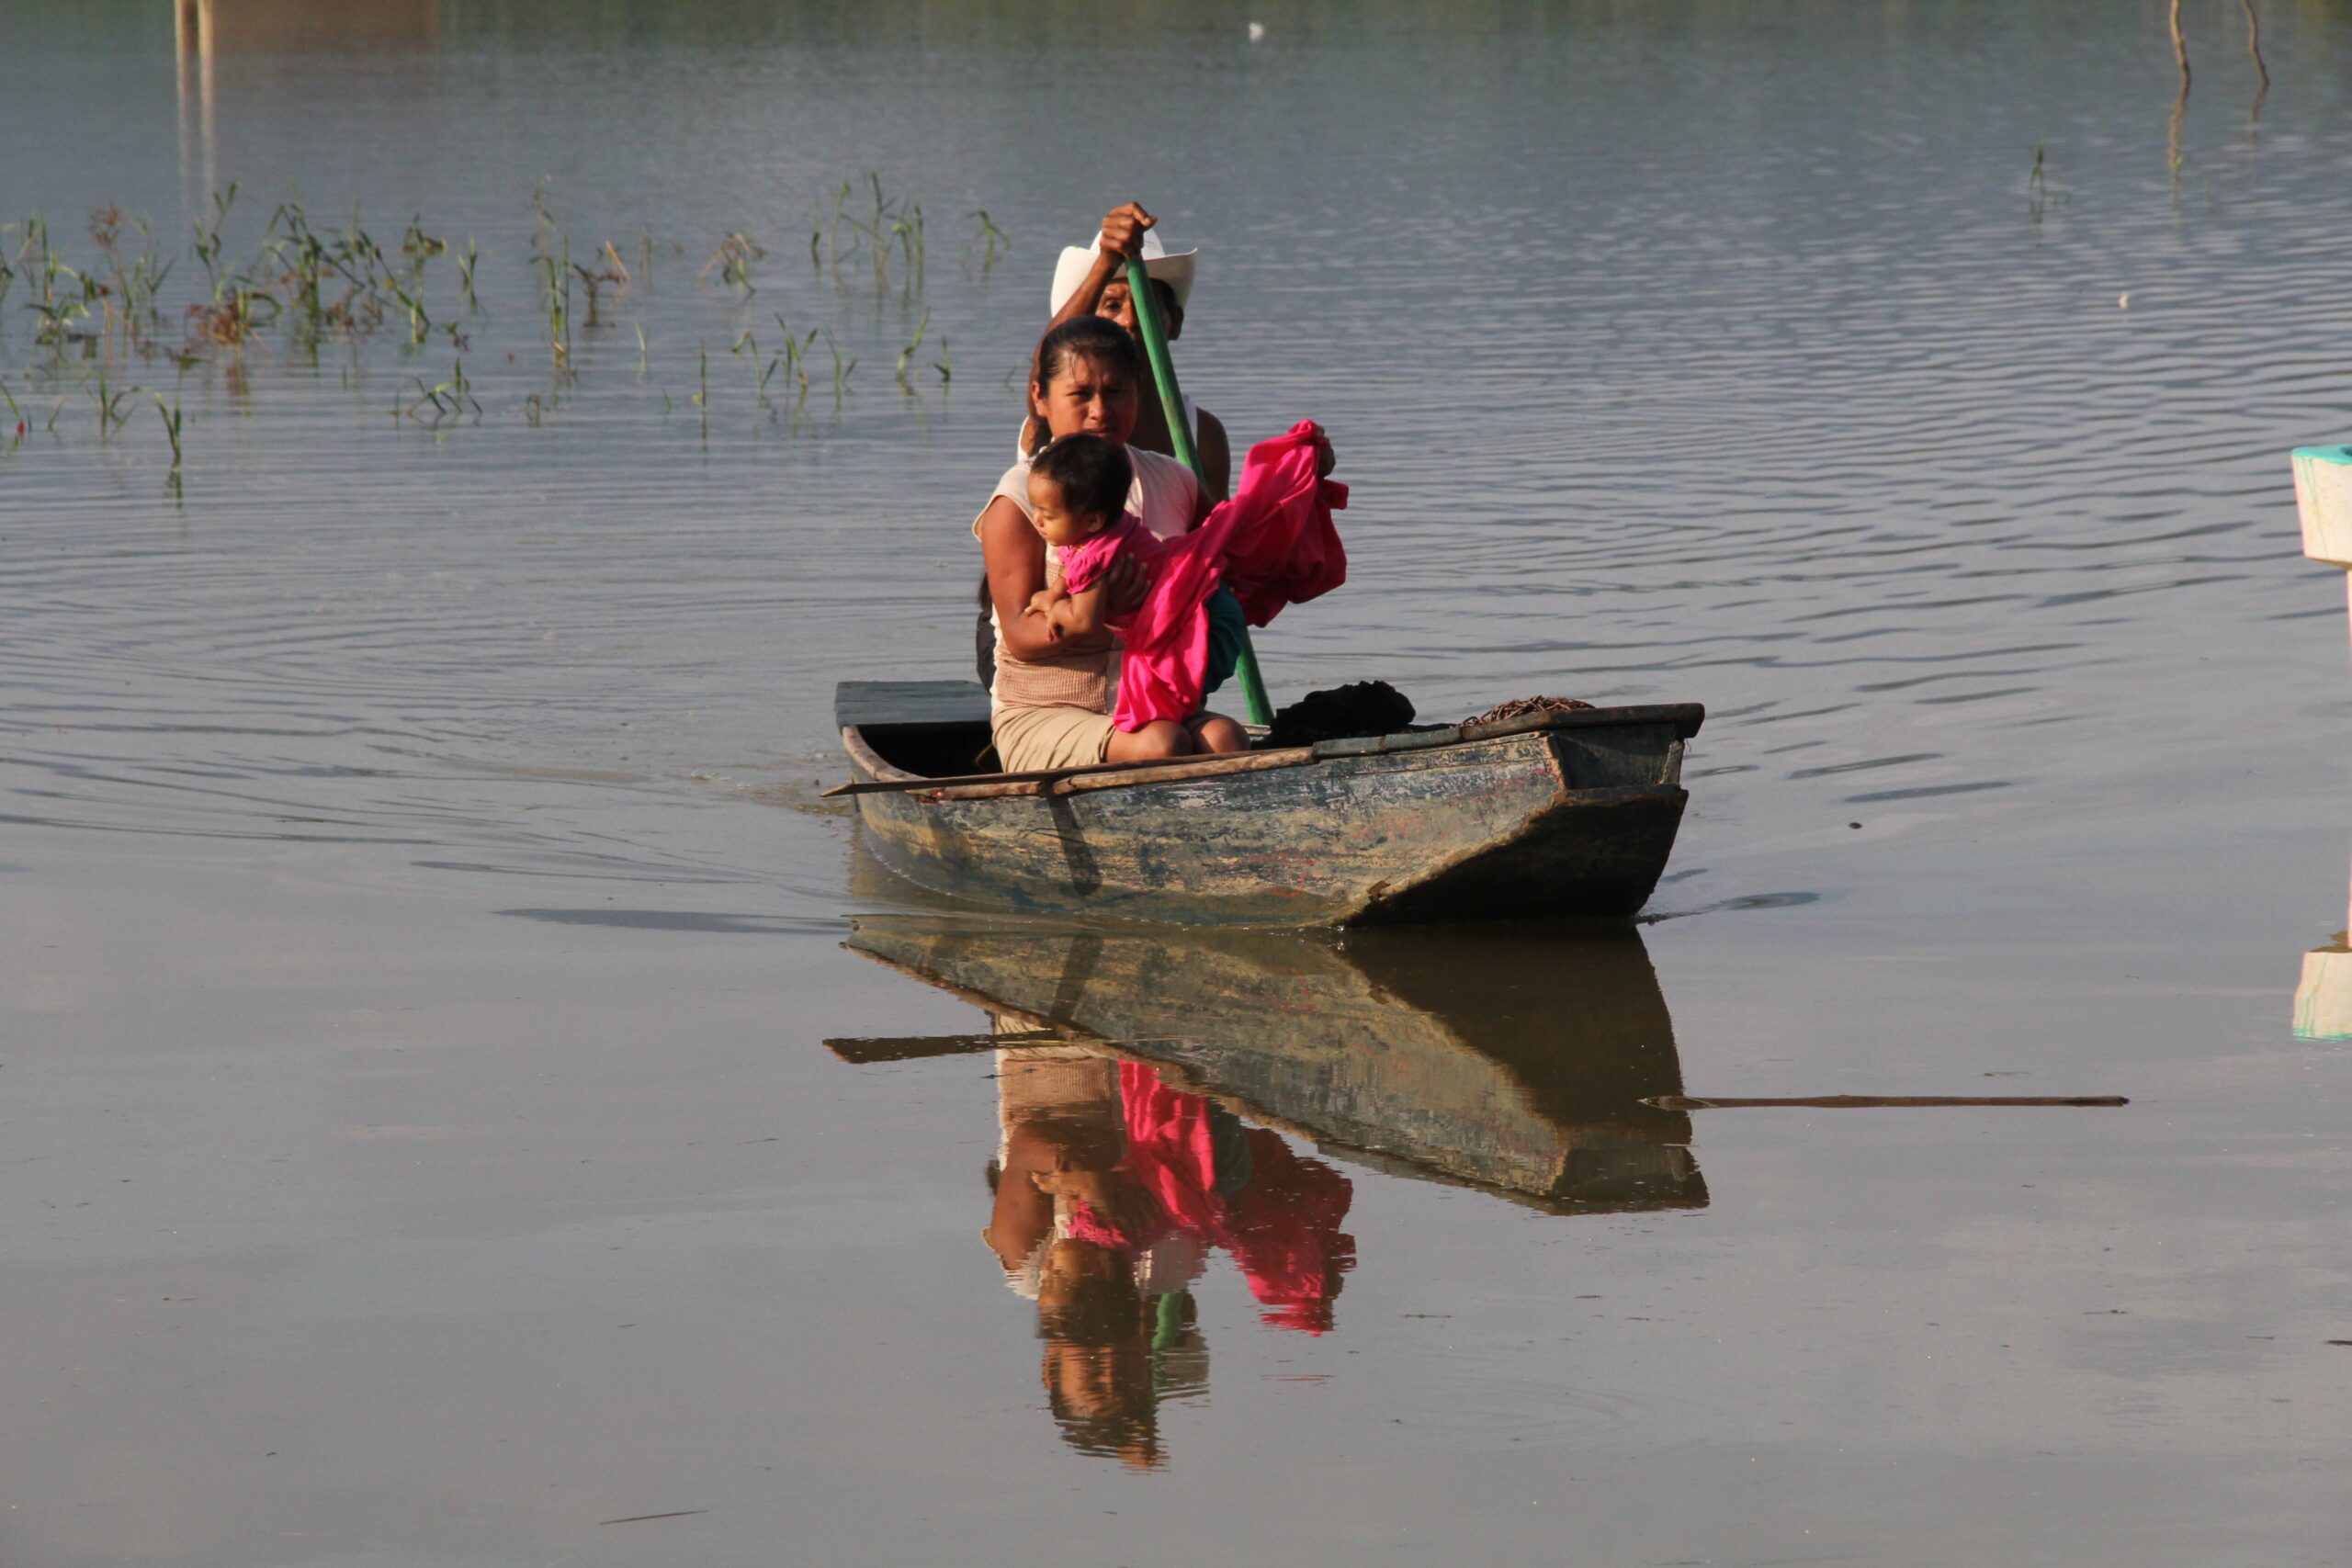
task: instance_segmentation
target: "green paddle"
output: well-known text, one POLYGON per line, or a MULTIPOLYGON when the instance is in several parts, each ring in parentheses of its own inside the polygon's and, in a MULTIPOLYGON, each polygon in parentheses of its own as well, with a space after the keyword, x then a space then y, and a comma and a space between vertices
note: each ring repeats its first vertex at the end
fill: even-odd
MULTIPOLYGON (((1144 262, 1131 257, 1126 263, 1126 276, 1138 326, 1170 435, 1173 456, 1200 477, 1203 471, 1189 423, 1184 417, 1182 403, 1164 330, 1144 262)), ((1272 712, 1246 626, 1235 672, 1240 683, 1250 723, 1260 725, 1272 724, 1272 712)))

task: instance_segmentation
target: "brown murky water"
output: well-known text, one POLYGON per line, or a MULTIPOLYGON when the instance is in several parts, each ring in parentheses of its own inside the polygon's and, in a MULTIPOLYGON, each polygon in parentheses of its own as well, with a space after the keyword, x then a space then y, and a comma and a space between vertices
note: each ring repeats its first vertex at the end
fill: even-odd
POLYGON ((177 246, 207 188, 240 180, 239 247, 280 200, 480 242, 478 318, 439 270, 428 305, 467 339, 256 345, 240 368, 49 355, 16 280, 0 363, 28 434, 0 462, 0 1113, 10 1344, 0 1362, 0 1552, 39 1563, 1238 1562, 2345 1562, 2348 1383, 2345 740, 2352 727, 2342 586, 2299 558, 2284 453, 2352 420, 2336 175, 2352 150, 2352 17, 2263 8, 2271 90, 2257 107, 2235 9, 2188 10, 2198 73, 2173 162, 2161 7, 1167 8, 1121 23, 1066 9, 422 6, 337 39, 314 7, 214 5, 214 51, 176 57, 169 8, 0 5, 0 223, 41 209, 76 259, 84 209, 119 201, 177 246), (960 671, 975 511, 1010 448, 1017 366, 1057 248, 1132 191, 1204 259, 1181 357, 1190 388, 1242 435, 1321 417, 1355 486, 1352 582, 1261 643, 1277 694, 1379 674, 1443 717, 1530 691, 1707 703, 1683 839, 1647 926, 1609 941, 1528 931, 1230 938, 1022 925, 922 903, 858 861, 846 818, 814 809, 833 680, 960 671), (639 276, 553 378, 530 257, 535 188, 583 255, 610 237, 639 276), (920 287, 809 265, 838 186, 869 169, 927 215, 920 287), (2128 1094, 2123 1110, 1658 1110, 1674 1095, 2128 1094), (757 400, 758 363, 820 326, 858 364, 836 406, 823 339, 808 400, 757 400), (180 490, 152 402, 99 440, 97 368, 187 410, 180 490), (388 417, 463 359, 481 422, 388 417), (759 243, 752 295, 697 271, 729 231, 759 243), (985 207, 1014 249, 966 248, 985 207))

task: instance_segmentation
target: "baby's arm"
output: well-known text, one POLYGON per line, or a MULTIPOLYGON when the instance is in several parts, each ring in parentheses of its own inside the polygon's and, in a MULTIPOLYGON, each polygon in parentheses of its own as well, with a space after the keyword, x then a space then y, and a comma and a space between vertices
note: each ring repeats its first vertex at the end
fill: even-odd
POLYGON ((1104 579, 1099 579, 1082 592, 1066 593, 1051 605, 1048 615, 1050 622, 1059 635, 1084 635, 1104 630, 1107 618, 1108 585, 1104 579))

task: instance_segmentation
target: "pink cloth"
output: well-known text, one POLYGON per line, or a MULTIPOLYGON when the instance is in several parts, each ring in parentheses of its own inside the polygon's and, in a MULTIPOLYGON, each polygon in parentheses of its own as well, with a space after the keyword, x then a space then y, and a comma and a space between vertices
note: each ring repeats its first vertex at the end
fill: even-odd
MULTIPOLYGON (((1264 626, 1287 604, 1306 603, 1345 583, 1346 554, 1329 513, 1348 505, 1347 485, 1316 478, 1316 464, 1326 441, 1318 425, 1303 421, 1284 435, 1258 445, 1249 453, 1232 506, 1256 505, 1269 508, 1272 514, 1261 525, 1242 521, 1226 555, 1225 583, 1239 601, 1250 626, 1264 626)), ((1201 531, 1216 524, 1214 512, 1201 531)))
POLYGON ((1207 600, 1222 581, 1232 588, 1250 625, 1263 626, 1286 604, 1309 601, 1345 581, 1345 554, 1330 515, 1347 504, 1347 487, 1317 475, 1323 433, 1311 422, 1301 422, 1287 433, 1250 448, 1233 498, 1216 507, 1193 533, 1161 541, 1132 515, 1062 556, 1066 585, 1075 593, 1094 581, 1121 555, 1133 553, 1154 573, 1148 598, 1130 617, 1111 623, 1126 645, 1114 723, 1130 733, 1157 719, 1187 719, 1201 709, 1208 653, 1207 600))

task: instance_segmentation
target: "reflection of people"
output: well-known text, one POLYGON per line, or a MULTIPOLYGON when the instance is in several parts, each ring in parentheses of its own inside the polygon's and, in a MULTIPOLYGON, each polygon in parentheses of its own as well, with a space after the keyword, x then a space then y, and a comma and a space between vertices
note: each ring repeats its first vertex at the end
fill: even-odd
POLYGON ((1269 1324, 1319 1334, 1329 1328, 1341 1275, 1353 1262, 1352 1241, 1338 1230, 1351 1202, 1351 1183, 1328 1164, 1297 1156, 1279 1134, 1250 1127, 1204 1097, 1172 1090, 1149 1066, 1123 1062, 1119 1070, 1127 1152, 1117 1169, 1146 1199, 1096 1207, 1084 1194, 1073 1199, 1070 1234, 1124 1253, 1139 1255, 1172 1235, 1187 1235, 1232 1254, 1269 1324))
POLYGON ((1001 1141, 990 1223, 983 1234, 1014 1290, 1036 1303, 1045 1385, 1055 1418, 1072 1445, 1146 1469, 1160 1462, 1157 1406, 1204 1387, 1207 1359, 1189 1290, 1217 1247, 1235 1257, 1269 1324, 1318 1334, 1329 1327, 1341 1275, 1352 1263, 1352 1241, 1339 1230, 1351 1199, 1351 1183, 1325 1163, 1297 1156, 1277 1134, 1250 1127, 1202 1097, 1170 1089, 1149 1066, 1109 1062, 1069 1046, 999 1053, 1001 1141))

